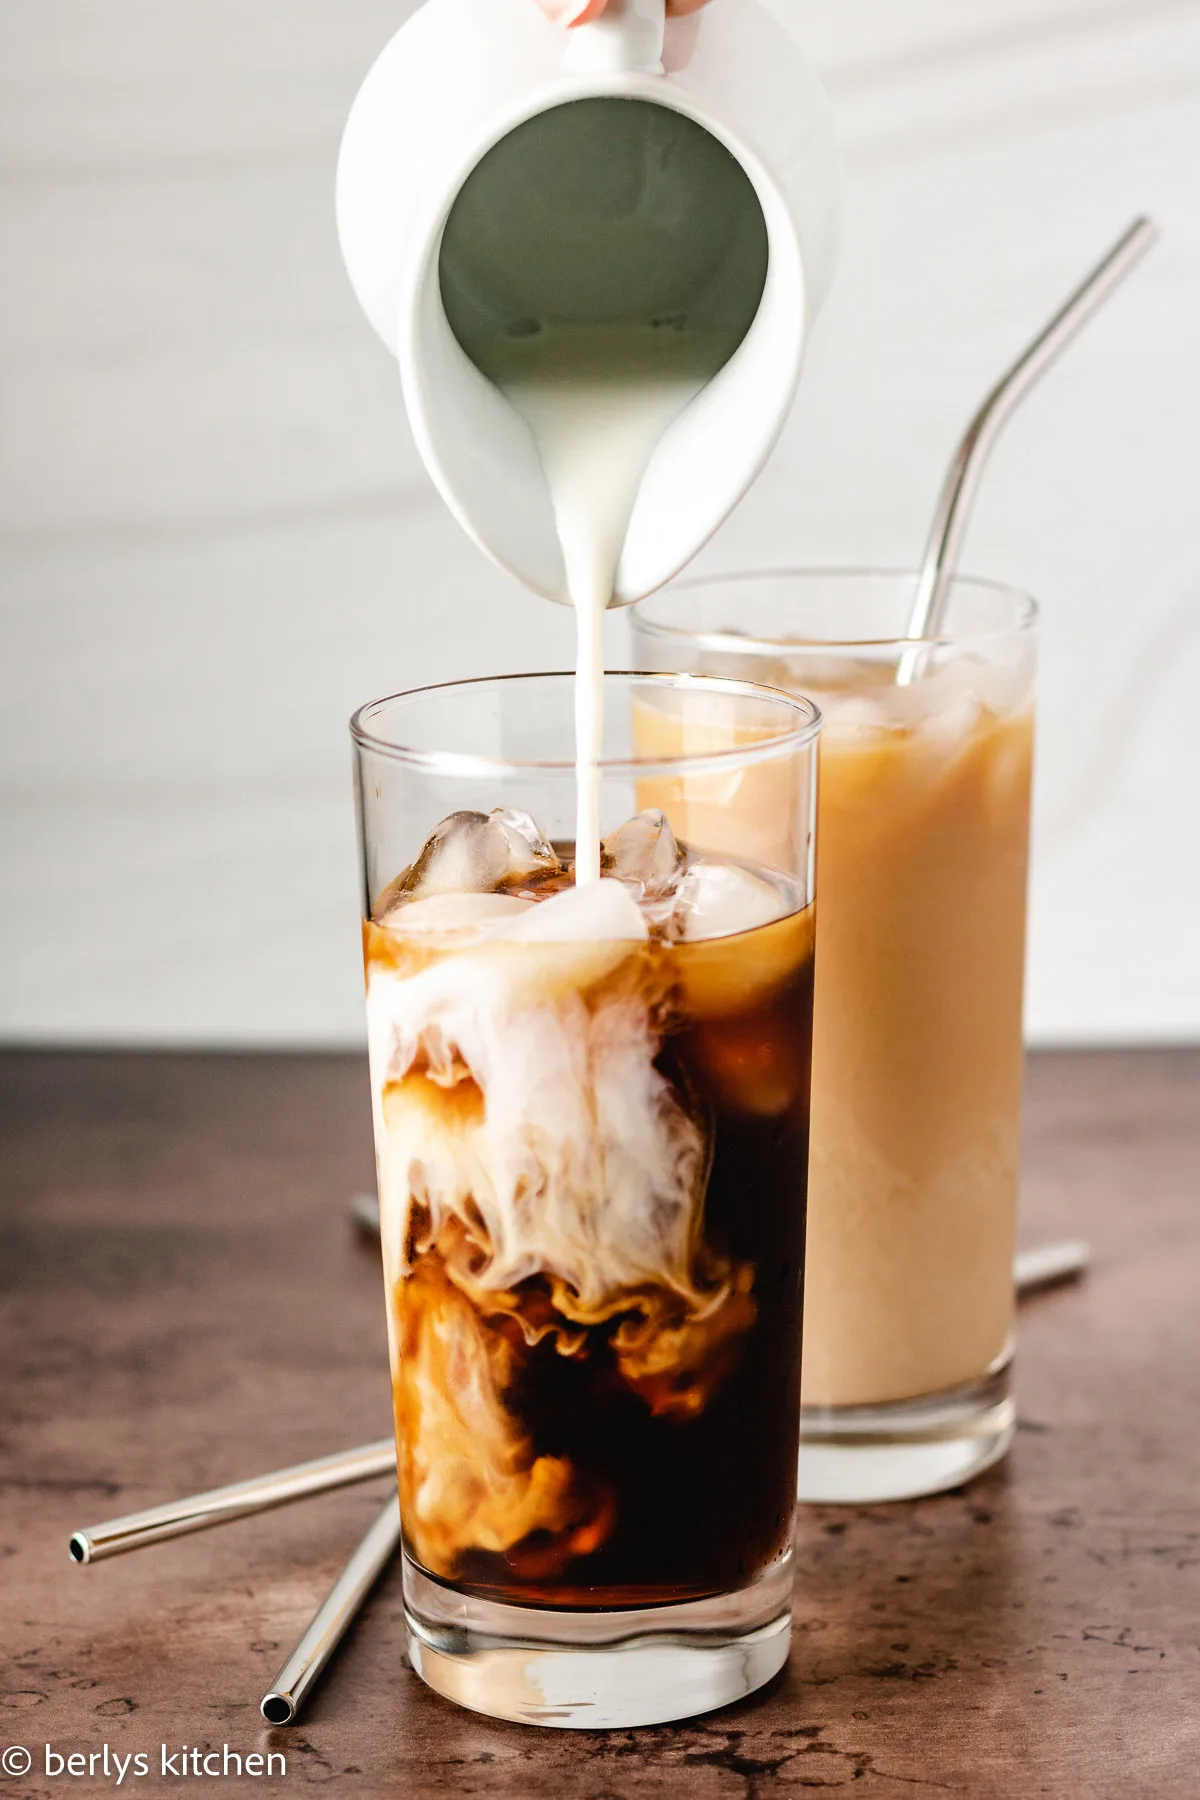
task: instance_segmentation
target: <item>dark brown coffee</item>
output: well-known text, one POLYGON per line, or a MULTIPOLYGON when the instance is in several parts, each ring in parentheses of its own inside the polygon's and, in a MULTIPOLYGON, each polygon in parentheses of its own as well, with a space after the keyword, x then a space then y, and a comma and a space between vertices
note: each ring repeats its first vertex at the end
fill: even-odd
MULTIPOLYGON (((567 856, 524 829, 504 870, 489 865, 487 889, 464 889, 458 825, 393 884, 365 928, 369 1019, 403 1521, 408 1554, 430 1574, 494 1601, 572 1609, 646 1606, 724 1593, 750 1584, 790 1545, 797 1454, 812 978, 812 914, 770 873, 688 854, 643 815, 606 844, 608 879, 575 889, 567 856)), ((495 840, 470 824, 485 851, 495 840)))

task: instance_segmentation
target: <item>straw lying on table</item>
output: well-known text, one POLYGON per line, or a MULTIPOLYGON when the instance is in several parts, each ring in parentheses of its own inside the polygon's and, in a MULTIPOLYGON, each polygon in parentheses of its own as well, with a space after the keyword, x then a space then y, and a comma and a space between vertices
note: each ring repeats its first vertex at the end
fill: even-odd
POLYGON ((68 1548, 74 1562, 87 1564, 153 1543, 176 1537, 341 1487, 365 1481, 391 1472, 395 1465, 395 1440, 388 1438, 105 1522, 73 1533, 68 1548))
POLYGON ((1015 1255, 1013 1269, 1015 1290, 1018 1299, 1026 1298, 1038 1292, 1076 1280, 1085 1274, 1091 1263, 1091 1251, 1087 1243, 1080 1240, 1066 1240, 1019 1252, 1015 1255))
POLYGON ((365 1535, 259 1706, 263 1717, 273 1725, 292 1724, 377 1580, 392 1558, 400 1542, 401 1530, 398 1497, 392 1496, 365 1535))

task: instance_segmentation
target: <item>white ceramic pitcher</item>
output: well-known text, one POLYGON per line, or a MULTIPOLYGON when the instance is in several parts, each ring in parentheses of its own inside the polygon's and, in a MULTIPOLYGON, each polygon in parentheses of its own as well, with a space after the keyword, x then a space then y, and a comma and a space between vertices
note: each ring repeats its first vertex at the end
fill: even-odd
POLYGON ((470 358, 473 334, 535 330, 541 320, 733 326, 737 350, 661 438, 643 479, 620 561, 614 600, 632 603, 670 579, 699 549, 749 487, 775 442, 796 390, 808 329, 831 280, 839 184, 837 155, 828 107, 787 26, 788 0, 721 0, 683 20, 664 20, 664 0, 612 0, 599 21, 566 32, 548 22, 531 0, 426 0, 380 55, 355 102, 344 136, 338 174, 338 220, 344 259, 365 313, 399 361, 408 411, 420 451, 451 510, 488 555, 538 593, 565 599, 562 563, 546 482, 527 425, 470 358))

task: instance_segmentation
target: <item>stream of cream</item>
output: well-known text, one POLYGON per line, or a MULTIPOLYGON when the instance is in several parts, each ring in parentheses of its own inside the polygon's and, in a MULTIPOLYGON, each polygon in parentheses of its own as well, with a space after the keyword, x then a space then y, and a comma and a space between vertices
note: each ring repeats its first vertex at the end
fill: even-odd
POLYGON ((581 885, 600 876, 600 771, 604 729, 602 628, 604 615, 612 601, 618 567, 638 491, 653 452, 668 427, 726 360, 732 347, 724 333, 676 331, 669 326, 550 326, 524 336, 494 340, 478 363, 530 426, 550 492, 564 562, 566 589, 578 621, 575 691, 576 777, 576 882, 581 885))

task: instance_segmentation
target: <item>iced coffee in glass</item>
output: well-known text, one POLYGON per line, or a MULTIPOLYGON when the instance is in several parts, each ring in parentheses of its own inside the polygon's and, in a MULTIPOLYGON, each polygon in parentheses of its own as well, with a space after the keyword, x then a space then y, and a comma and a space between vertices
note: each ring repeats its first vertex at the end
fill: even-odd
POLYGON ((484 1713, 550 1725, 640 1725, 706 1711, 755 1690, 784 1663, 789 1643, 811 1052, 816 711, 809 703, 732 681, 608 675, 599 781, 600 879, 576 881, 573 678, 536 675, 423 690, 364 706, 353 721, 361 834, 368 1028, 402 1516, 406 1617, 412 1665, 434 1689, 484 1713), (773 816, 746 855, 738 808, 768 782, 773 816), (670 720, 671 753, 641 749, 639 719, 670 720))
MULTIPOLYGON (((816 979, 800 1498, 854 1501, 898 1498, 957 1484, 1001 1457, 1011 1439, 1012 1261, 1018 1171, 1026 885, 1033 727, 1034 606, 1022 597, 982 582, 957 582, 940 636, 914 650, 902 639, 915 576, 782 572, 680 584, 635 609, 635 656, 647 666, 750 679, 810 694, 821 708, 819 868, 822 924, 816 979)), ((765 780, 739 811, 746 855, 776 801, 765 780)), ((671 724, 663 719, 644 744, 669 753, 671 724)))

